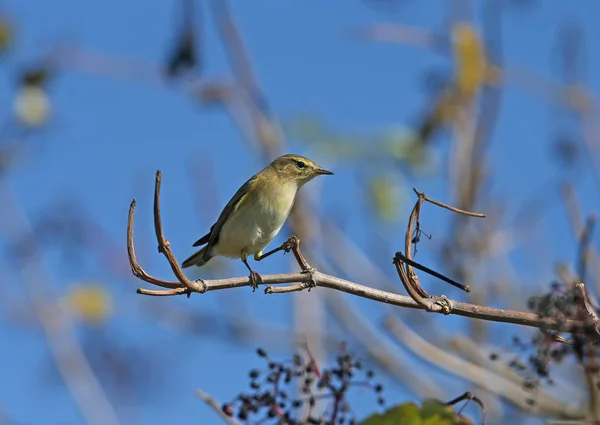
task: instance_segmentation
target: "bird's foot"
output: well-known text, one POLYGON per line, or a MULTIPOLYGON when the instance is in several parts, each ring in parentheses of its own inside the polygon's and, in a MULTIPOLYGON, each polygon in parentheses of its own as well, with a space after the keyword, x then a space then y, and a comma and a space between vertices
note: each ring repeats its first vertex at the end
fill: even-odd
POLYGON ((262 282, 262 278, 257 272, 253 271, 252 270, 249 277, 253 291, 254 292, 262 282))
POLYGON ((297 247, 299 243, 299 239, 295 236, 291 236, 283 245, 282 248, 285 253, 288 253, 293 249, 297 247))
POLYGON ((426 299, 431 301, 434 305, 441 307, 440 312, 445 315, 449 315, 454 308, 454 302, 445 295, 438 296, 432 296, 426 299))
POLYGON ((300 272, 300 273, 307 274, 311 274, 317 271, 317 269, 316 268, 312 266, 308 266, 308 267, 300 272))
MULTIPOLYGON (((202 294, 206 292, 208 290, 208 286, 204 281, 204 280, 200 278, 193 281, 198 284, 199 284, 200 290, 199 292, 202 294)), ((188 292, 188 299, 190 294, 188 292)))

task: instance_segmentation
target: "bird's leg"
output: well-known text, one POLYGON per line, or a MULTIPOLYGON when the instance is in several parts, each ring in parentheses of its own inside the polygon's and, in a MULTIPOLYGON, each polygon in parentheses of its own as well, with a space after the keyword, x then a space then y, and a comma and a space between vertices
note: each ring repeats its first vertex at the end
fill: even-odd
POLYGON ((247 261, 247 259, 245 256, 241 258, 243 262, 250 272, 250 279, 253 290, 253 292, 257 289, 260 283, 262 283, 262 279, 260 275, 257 272, 253 271, 247 261))
POLYGON ((307 273, 315 270, 306 260, 300 250, 299 245, 300 241, 296 236, 292 236, 280 246, 264 254, 257 253, 254 257, 255 261, 260 261, 265 258, 280 251, 284 251, 286 253, 292 251, 298 263, 302 269, 302 271, 307 273))
POLYGON ((280 246, 271 250, 264 254, 260 253, 254 257, 255 261, 260 261, 280 251, 284 251, 285 253, 289 253, 297 244, 297 239, 294 235, 285 242, 280 246))

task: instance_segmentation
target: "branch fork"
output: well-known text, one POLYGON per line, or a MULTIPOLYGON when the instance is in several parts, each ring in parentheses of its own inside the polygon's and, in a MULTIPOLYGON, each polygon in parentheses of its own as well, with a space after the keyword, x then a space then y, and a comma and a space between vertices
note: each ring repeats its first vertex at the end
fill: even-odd
POLYGON ((429 274, 466 292, 470 292, 470 287, 459 283, 414 261, 412 257, 413 245, 416 247, 422 233, 420 226, 420 213, 423 202, 427 201, 433 204, 452 211, 458 213, 476 217, 485 217, 485 215, 462 210, 442 203, 427 197, 425 194, 413 189, 417 195, 418 199, 411 213, 405 236, 405 253, 397 252, 393 259, 393 263, 396 267, 400 280, 410 296, 417 304, 427 311, 432 312, 439 312, 445 315, 451 314, 455 303, 444 295, 438 296, 431 296, 422 288, 419 279, 414 270, 416 268, 429 274))

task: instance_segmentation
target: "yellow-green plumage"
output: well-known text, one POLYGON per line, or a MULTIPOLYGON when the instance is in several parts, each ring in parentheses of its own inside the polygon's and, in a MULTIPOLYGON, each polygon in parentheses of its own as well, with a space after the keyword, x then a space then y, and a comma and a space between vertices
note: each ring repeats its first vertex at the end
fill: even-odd
POLYGON ((247 257, 252 255, 258 261, 264 249, 276 236, 285 222, 293 206, 298 189, 316 176, 322 174, 334 174, 323 169, 307 158, 298 155, 288 154, 278 158, 243 184, 226 206, 208 234, 197 241, 194 246, 206 245, 183 262, 183 268, 194 265, 202 266, 214 256, 218 255, 233 258, 240 258, 245 262, 247 257))

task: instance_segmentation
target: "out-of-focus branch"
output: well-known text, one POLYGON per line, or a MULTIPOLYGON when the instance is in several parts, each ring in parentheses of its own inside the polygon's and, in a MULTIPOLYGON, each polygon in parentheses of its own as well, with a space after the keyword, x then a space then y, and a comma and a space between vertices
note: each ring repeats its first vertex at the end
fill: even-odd
POLYGON ((534 405, 530 406, 526 400, 532 397, 522 386, 506 379, 486 369, 452 355, 428 342, 412 332, 406 332, 405 325, 392 316, 388 316, 384 324, 400 341, 404 341, 408 338, 412 339, 410 344, 406 345, 418 355, 433 364, 452 374, 458 375, 493 393, 497 394, 524 410, 546 415, 551 415, 569 418, 582 418, 582 406, 568 405, 560 399, 545 393, 539 393, 534 405))
POLYGON ((0 405, 0 425, 11 425, 15 423, 16 423, 16 421, 12 419, 8 412, 4 409, 2 405, 0 405))
POLYGON ((332 291, 325 295, 326 302, 331 308, 331 313, 338 318, 339 323, 359 341, 360 345, 379 363, 380 367, 386 370, 419 397, 440 399, 442 395, 437 385, 426 376, 415 373, 413 368, 409 367, 411 361, 395 344, 360 313, 342 294, 332 291))
POLYGON ((0 229, 7 240, 14 240, 25 235, 32 241, 32 255, 18 269, 22 279, 22 287, 27 293, 31 301, 33 308, 44 331, 49 348, 58 369, 73 399, 87 424, 110 425, 119 423, 117 415, 106 396, 87 359, 78 341, 71 323, 51 290, 48 280, 52 274, 46 270, 34 241, 31 228, 5 180, 5 188, 1 203, 0 229))
MULTIPOLYGON (((574 238, 579 239, 586 233, 586 228, 581 216, 581 212, 579 206, 579 202, 576 196, 574 188, 569 184, 562 186, 561 193, 568 217, 572 233, 574 238)), ((588 274, 590 278, 595 284, 597 292, 600 292, 600 279, 597 277, 600 276, 600 255, 594 245, 586 243, 583 257, 580 254, 580 262, 585 260, 585 269, 589 270, 588 274)))
MULTIPOLYGON (((533 93, 550 101, 568 105, 574 109, 592 112, 594 103, 589 89, 580 86, 560 84, 548 77, 526 68, 509 64, 502 67, 495 65, 488 67, 487 85, 496 86, 502 84, 512 84, 522 89, 533 93)), ((377 42, 389 42, 397 44, 408 44, 428 48, 446 55, 447 49, 435 48, 434 37, 431 32, 415 27, 393 24, 378 24, 366 28, 353 30, 352 34, 360 34, 362 40, 377 42)))
POLYGON ((50 54, 50 58, 57 68, 61 68, 79 71, 91 75, 116 78, 138 83, 148 84, 158 86, 164 86, 166 81, 163 77, 161 69, 154 64, 146 62, 134 60, 128 57, 120 57, 113 54, 107 54, 87 49, 82 49, 76 46, 66 45, 61 45, 54 49, 50 54))
MULTIPOLYGON (((269 322, 253 316, 250 311, 241 315, 236 312, 222 316, 209 312, 201 312, 194 308, 186 309, 167 303, 151 303, 143 306, 144 313, 151 314, 158 324, 170 329, 175 329, 179 332, 185 332, 195 335, 200 335, 228 340, 234 343, 256 348, 257 345, 271 347, 278 350, 287 350, 297 342, 305 340, 307 335, 291 331, 288 325, 269 322)), ((342 337, 322 329, 322 338, 325 342, 328 350, 334 351, 339 348, 339 341, 342 337)))
POLYGON ((245 90, 255 104, 265 108, 266 104, 258 84, 257 79, 250 64, 250 60, 244 45, 243 40, 233 19, 228 9, 228 5, 226 1, 218 0, 211 0, 211 5, 213 16, 219 28, 219 31, 226 49, 234 75, 241 88, 245 90))
MULTIPOLYGON (((502 361, 503 357, 496 347, 492 348, 484 347, 480 346, 464 335, 459 335, 451 337, 446 343, 449 349, 461 355, 477 365, 485 369, 493 372, 507 380, 519 385, 523 384, 523 377, 509 367, 508 362, 502 361), (494 360, 489 360, 492 353, 498 357, 494 360)), ((561 393, 570 394, 574 399, 583 400, 585 395, 581 388, 557 376, 553 376, 553 388, 560 389, 561 393)), ((536 390, 538 393, 543 390, 542 386, 536 390)))
POLYGON ((227 424, 232 425, 241 425, 239 421, 232 417, 226 415, 223 411, 220 404, 211 396, 198 389, 194 392, 196 396, 206 403, 205 404, 212 408, 227 424))
POLYGON ((400 44, 407 44, 423 48, 442 51, 442 44, 439 37, 432 32, 413 26, 393 24, 377 24, 366 28, 353 29, 349 31, 350 36, 358 40, 363 40, 379 42, 386 42, 400 44))

